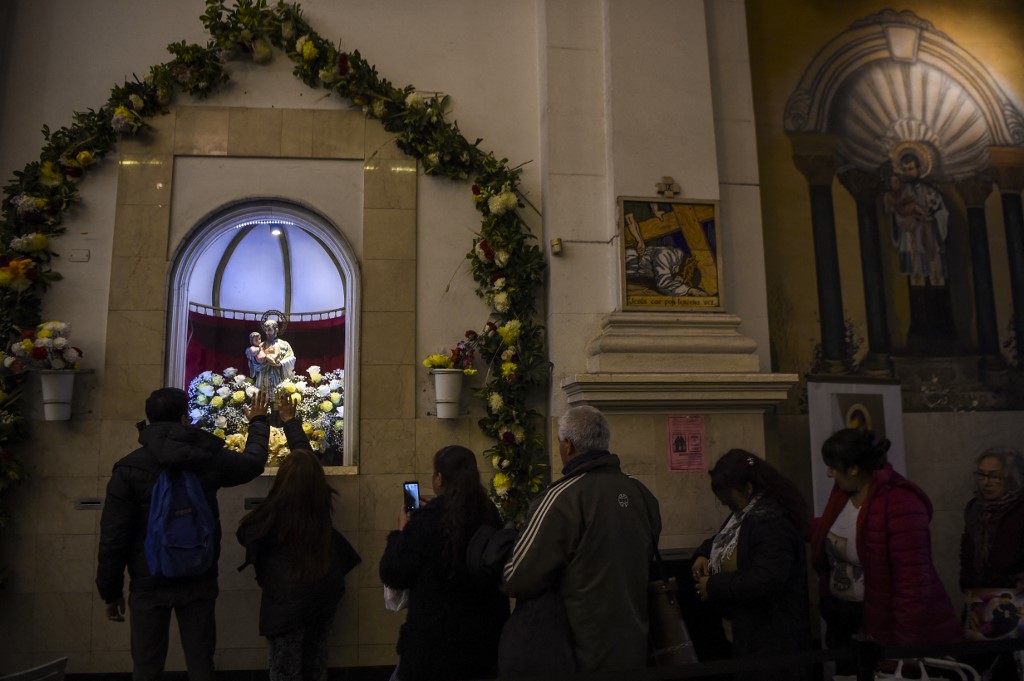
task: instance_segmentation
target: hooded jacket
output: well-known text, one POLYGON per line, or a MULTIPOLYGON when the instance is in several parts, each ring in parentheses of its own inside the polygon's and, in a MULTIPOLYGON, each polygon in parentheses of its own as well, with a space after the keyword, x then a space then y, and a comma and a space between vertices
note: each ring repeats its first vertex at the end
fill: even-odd
MULTIPOLYGON (((107 603, 114 602, 123 596, 125 568, 130 576, 130 588, 134 591, 150 591, 180 585, 216 583, 217 560, 205 574, 191 577, 171 578, 150 574, 145 556, 144 546, 153 487, 163 469, 181 469, 193 471, 199 480, 217 524, 216 531, 217 558, 219 558, 221 532, 216 494, 220 488, 241 485, 254 479, 263 472, 268 456, 269 426, 266 416, 256 416, 250 421, 245 450, 239 453, 226 449, 222 439, 197 427, 174 422, 157 422, 142 428, 139 435, 140 448, 118 461, 114 466, 107 490, 101 520, 101 531, 96 582, 102 599, 107 603)), ((285 424, 286 432, 302 425, 293 420, 285 424)))
POLYGON ((580 457, 595 455, 549 486, 544 495, 534 503, 530 519, 518 539, 511 559, 504 568, 505 591, 516 598, 534 598, 553 586, 561 594, 571 631, 571 642, 578 672, 638 669, 646 666, 648 643, 648 577, 654 542, 660 534, 661 524, 658 501, 645 486, 621 472, 618 456, 606 452, 584 452, 580 457))
MULTIPOLYGON (((873 473, 868 493, 857 517, 857 549, 864 571, 864 628, 866 633, 884 645, 906 646, 958 642, 962 640, 962 631, 951 602, 932 563, 929 526, 932 513, 932 503, 921 489, 886 465, 873 473)), ((827 592, 830 567, 824 549, 828 532, 851 495, 835 485, 822 516, 816 520, 811 539, 811 557, 819 574, 819 584, 823 594, 827 592)))

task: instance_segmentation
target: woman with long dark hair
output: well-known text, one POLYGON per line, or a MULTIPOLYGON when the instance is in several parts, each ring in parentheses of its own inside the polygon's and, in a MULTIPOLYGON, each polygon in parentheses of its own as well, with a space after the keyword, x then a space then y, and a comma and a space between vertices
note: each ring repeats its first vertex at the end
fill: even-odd
MULTIPOLYGON (((323 468, 315 453, 310 450, 306 448, 295 448, 281 465, 265 500, 241 520, 236 537, 246 549, 246 564, 255 564, 257 580, 262 588, 259 632, 268 639, 270 654, 269 668, 271 681, 324 681, 327 677, 327 635, 338 604, 345 590, 344 577, 360 560, 358 554, 332 524, 332 508, 336 491, 327 484, 323 468)), ((302 429, 294 418, 294 408, 287 406, 281 410, 286 432, 302 429)))
POLYGON ((500 592, 496 582, 483 583, 471 577, 466 566, 466 548, 477 529, 485 524, 500 528, 500 517, 481 482, 475 454, 465 447, 450 445, 439 450, 434 457, 433 489, 437 497, 410 516, 403 506, 399 516, 399 529, 390 533, 379 569, 381 581, 389 587, 409 590, 408 616, 400 631, 397 649, 400 660, 395 676, 401 681, 454 680, 489 678, 496 675, 498 641, 509 612, 509 599, 500 592))
MULTIPOLYGON (((765 461, 744 449, 732 449, 719 459, 709 473, 712 492, 732 512, 715 536, 705 541, 695 554, 693 572, 698 596, 720 607, 725 635, 732 642, 733 657, 738 658, 774 655, 804 650, 809 644, 809 626, 805 538, 809 517, 803 497, 795 485, 765 461)), ((801 669, 763 670, 743 678, 772 679, 799 679, 807 675, 801 669)))
POLYGON ((822 457, 835 484, 821 518, 816 519, 811 538, 811 558, 819 574, 820 610, 826 625, 826 644, 831 648, 848 646, 852 636, 860 630, 886 646, 906 646, 957 642, 963 638, 953 607, 932 563, 929 524, 932 513, 932 503, 920 488, 895 471, 886 459, 890 441, 876 438, 872 431, 846 428, 835 432, 822 446, 822 457))

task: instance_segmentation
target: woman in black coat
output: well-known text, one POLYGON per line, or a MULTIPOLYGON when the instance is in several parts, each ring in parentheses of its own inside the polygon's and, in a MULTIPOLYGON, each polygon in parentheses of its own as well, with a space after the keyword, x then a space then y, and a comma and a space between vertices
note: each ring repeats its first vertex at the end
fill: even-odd
POLYGON ((474 579, 467 570, 465 556, 468 543, 481 525, 501 526, 500 515, 481 484, 475 453, 463 447, 451 445, 443 448, 434 455, 433 487, 437 498, 410 516, 403 506, 399 518, 399 530, 390 532, 379 570, 381 581, 391 588, 409 590, 408 616, 400 631, 397 649, 400 662, 395 676, 401 681, 448 681, 488 678, 496 676, 498 640, 509 613, 509 599, 499 592, 497 582, 474 579))
MULTIPOLYGON (((354 549, 332 526, 332 507, 335 490, 328 486, 321 462, 309 448, 294 449, 279 469, 267 498, 241 520, 236 536, 246 550, 246 565, 255 564, 257 580, 262 589, 259 623, 259 633, 267 638, 270 652, 269 669, 271 681, 327 681, 328 632, 338 604, 345 590, 344 577, 361 560, 354 549)), ((281 413, 287 419, 293 415, 291 405, 281 413)))
MULTIPOLYGON (((712 491, 732 512, 717 534, 702 545, 695 554, 693 572, 698 596, 720 606, 725 634, 731 640, 734 659, 795 653, 806 650, 809 644, 808 590, 805 541, 808 518, 804 501, 796 486, 759 457, 735 448, 724 455, 710 472, 712 491)), ((754 679, 807 679, 805 668, 760 670, 740 677, 754 679)))

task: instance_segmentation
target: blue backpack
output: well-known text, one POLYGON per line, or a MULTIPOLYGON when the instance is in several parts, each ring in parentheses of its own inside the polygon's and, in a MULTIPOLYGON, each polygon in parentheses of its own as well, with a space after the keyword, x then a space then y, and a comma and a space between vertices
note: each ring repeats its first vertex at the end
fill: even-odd
POLYGON ((197 476, 190 470, 163 470, 153 488, 144 548, 150 574, 168 577, 185 577, 203 574, 214 565, 216 550, 216 522, 197 476))

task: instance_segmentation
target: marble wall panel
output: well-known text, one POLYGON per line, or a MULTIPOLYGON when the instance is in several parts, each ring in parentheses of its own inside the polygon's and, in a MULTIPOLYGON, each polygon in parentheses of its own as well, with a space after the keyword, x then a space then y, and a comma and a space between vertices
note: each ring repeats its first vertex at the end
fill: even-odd
POLYGON ((160 311, 164 309, 166 298, 168 267, 167 260, 163 257, 113 257, 111 265, 111 284, 109 304, 109 310, 150 310, 160 311))
POLYGON ((113 338, 122 340, 110 344, 107 350, 106 362, 110 364, 130 365, 161 364, 165 339, 165 322, 166 316, 161 310, 136 310, 123 309, 110 311, 108 315, 108 331, 113 338))
POLYGON ((313 110, 307 110, 285 109, 283 113, 281 135, 281 157, 288 157, 307 158, 312 157, 313 143, 313 110))
MULTIPOLYGON (((363 314, 374 311, 415 312, 415 293, 416 264, 414 260, 365 260, 363 264, 364 295, 363 302, 363 314)), ((372 352, 372 347, 366 349, 372 352)))
POLYGON ((281 156, 282 146, 283 114, 282 109, 256 109, 233 107, 229 109, 227 156, 276 157, 281 156))
POLYGON ((169 155, 154 154, 132 155, 122 154, 119 160, 117 198, 118 205, 165 205, 169 204, 173 167, 173 157, 169 155))
POLYGON ((170 217, 169 201, 158 204, 121 204, 117 206, 115 217, 115 238, 113 244, 112 255, 116 257, 168 257, 168 228, 170 217))
POLYGON ((205 107, 177 107, 176 112, 177 117, 174 138, 174 153, 178 155, 226 155, 228 147, 229 117, 229 109, 224 107, 205 107))
MULTIPOLYGON (((406 613, 402 612, 395 613, 387 610, 383 603, 383 587, 367 587, 358 589, 359 607, 361 616, 358 641, 361 646, 374 645, 390 645, 394 657, 394 642, 397 641, 398 629, 405 619, 406 613)), ((373 664, 387 664, 386 658, 384 662, 376 662, 373 664)), ((360 664, 366 664, 361 657, 360 664)))
POLYGON ((365 162, 364 169, 364 209, 398 209, 411 210, 416 208, 416 195, 417 167, 415 161, 407 160, 389 160, 376 158, 365 162))
POLYGON ((416 211, 401 209, 376 208, 364 210, 363 235, 363 253, 366 260, 382 259, 415 260, 417 247, 416 236, 416 211))
POLYGON ((372 419, 413 418, 415 406, 415 367, 411 365, 367 365, 362 368, 360 392, 362 419, 372 419))
POLYGON ((101 421, 96 420, 72 419, 67 421, 33 422, 33 444, 32 463, 34 467, 33 474, 43 477, 95 477, 99 453, 101 421))
POLYGON ((410 474, 415 468, 416 453, 415 446, 415 422, 411 419, 364 419, 360 435, 360 446, 361 460, 360 471, 363 475, 386 474, 410 474))
POLYGON ((314 110, 312 116, 312 156, 316 158, 364 159, 364 133, 366 125, 365 115, 360 110, 314 110))
POLYGON ((416 364, 415 350, 416 324, 415 314, 409 312, 365 311, 361 319, 362 346, 361 360, 364 365, 377 364, 416 364))
POLYGON ((75 653, 89 653, 91 644, 92 608, 92 593, 39 593, 35 595, 32 619, 34 641, 33 646, 38 651, 71 656, 75 653))

